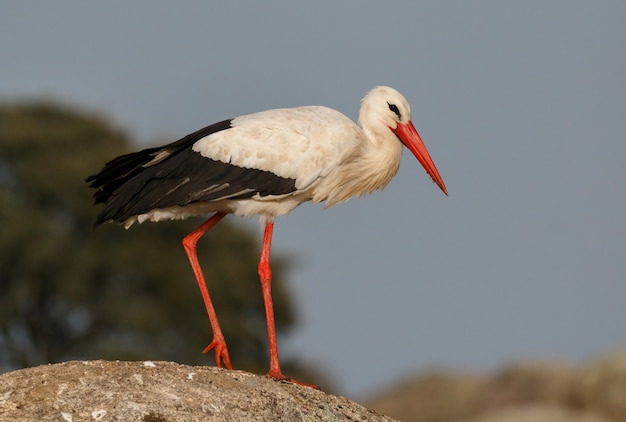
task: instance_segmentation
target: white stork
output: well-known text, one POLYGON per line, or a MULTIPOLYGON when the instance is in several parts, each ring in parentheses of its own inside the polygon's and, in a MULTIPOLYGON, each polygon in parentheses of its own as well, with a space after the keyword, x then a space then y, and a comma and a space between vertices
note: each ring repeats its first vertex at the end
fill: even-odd
POLYGON ((274 220, 279 215, 287 214, 303 202, 324 202, 327 207, 370 193, 387 185, 398 170, 403 144, 411 151, 437 185, 447 194, 447 190, 426 148, 411 121, 410 105, 397 90, 382 86, 373 89, 362 99, 359 117, 360 127, 338 111, 320 106, 310 106, 269 110, 222 121, 196 131, 171 144, 124 155, 109 161, 100 172, 85 179, 95 191, 95 203, 103 203, 104 207, 98 216, 94 226, 107 222, 124 224, 127 228, 136 222, 178 219, 214 213, 210 218, 183 239, 183 244, 200 288, 213 332, 212 342, 204 349, 205 353, 215 348, 215 365, 232 369, 228 351, 196 254, 196 241, 227 214, 246 216, 258 215, 265 226, 261 255, 258 268, 264 300, 270 352, 270 367, 268 375, 276 379, 293 381, 282 374, 279 363, 271 290, 270 251, 274 220))

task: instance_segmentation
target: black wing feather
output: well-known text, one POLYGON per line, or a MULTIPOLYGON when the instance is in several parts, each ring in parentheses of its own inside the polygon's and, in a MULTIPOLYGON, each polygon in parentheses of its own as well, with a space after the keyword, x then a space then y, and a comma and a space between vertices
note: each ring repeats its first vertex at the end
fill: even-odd
POLYGON ((95 203, 105 203, 104 208, 98 216, 95 225, 110 221, 123 222, 129 218, 156 209, 224 199, 245 199, 258 195, 262 196, 287 194, 296 191, 294 179, 280 177, 268 171, 245 168, 207 158, 192 150, 193 144, 208 135, 230 128, 231 120, 225 120, 199 130, 173 143, 160 147, 147 149, 118 157, 108 162, 98 174, 90 176, 86 179, 91 188, 99 189, 94 194, 95 203))

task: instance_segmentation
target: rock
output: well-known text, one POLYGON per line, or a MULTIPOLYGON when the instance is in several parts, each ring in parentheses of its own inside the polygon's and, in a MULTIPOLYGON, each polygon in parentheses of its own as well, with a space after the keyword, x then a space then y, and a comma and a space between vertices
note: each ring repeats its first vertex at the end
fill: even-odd
POLYGON ((611 422, 610 420, 594 414, 566 409, 562 407, 539 404, 537 405, 513 406, 504 408, 489 412, 467 422, 611 422))
POLYGON ((583 365, 575 366, 557 361, 528 361, 511 364, 494 374, 471 374, 448 371, 435 371, 415 376, 365 401, 366 406, 404 421, 429 421, 446 422, 469 421, 476 422, 515 421, 538 422, 548 421, 597 422, 626 422, 626 351, 617 351, 583 365))
POLYGON ((426 374, 407 380, 372 398, 367 401, 367 406, 385 414, 392 414, 396 418, 403 421, 449 421, 464 420, 471 416, 479 414, 484 408, 485 397, 484 393, 489 383, 487 377, 466 373, 453 373, 442 370, 437 370, 426 374))
POLYGON ((616 421, 626 421, 626 352, 615 352, 597 360, 587 367, 584 376, 581 387, 583 400, 586 407, 595 409, 604 415, 616 421))
POLYGON ((491 378, 488 390, 489 401, 485 403, 485 408, 495 408, 510 405, 537 404, 563 406, 574 409, 583 408, 582 399, 578 387, 581 381, 583 370, 560 361, 528 361, 510 364, 491 378))
POLYGON ((0 375, 0 419, 14 422, 25 421, 127 421, 150 422, 183 421, 304 421, 312 420, 329 421, 343 420, 362 421, 393 421, 388 417, 380 415, 342 397, 327 394, 317 390, 240 371, 231 371, 210 367, 192 367, 169 362, 138 362, 74 361, 25 369, 0 375))

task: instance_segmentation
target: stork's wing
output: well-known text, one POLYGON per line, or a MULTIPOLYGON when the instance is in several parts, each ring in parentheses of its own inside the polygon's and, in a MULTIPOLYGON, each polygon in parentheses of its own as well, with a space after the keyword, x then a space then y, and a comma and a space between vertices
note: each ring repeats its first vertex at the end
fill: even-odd
POLYGON ((123 222, 133 216, 172 206, 184 206, 197 202, 249 198, 254 196, 283 195, 296 191, 294 180, 277 176, 269 171, 245 168, 205 157, 192 149, 193 145, 199 140, 212 134, 230 130, 231 120, 225 120, 197 131, 171 144, 156 148, 152 148, 118 157, 107 163, 100 173, 89 177, 85 180, 90 183, 90 187, 98 189, 94 195, 95 203, 105 203, 104 208, 98 216, 95 225, 101 224, 108 221, 123 222))
POLYGON ((208 158, 225 162, 241 167, 268 171, 280 177, 295 180, 295 186, 300 192, 310 187, 320 178, 325 176, 346 160, 358 149, 361 131, 359 127, 344 115, 335 110, 320 106, 307 106, 291 108, 270 110, 243 116, 233 119, 229 130, 214 132, 194 143, 193 150, 208 158))
POLYGON ((97 218, 96 225, 109 221, 123 222, 133 216, 147 213, 152 210, 212 201, 282 195, 304 191, 335 169, 358 148, 360 129, 343 114, 325 107, 312 106, 270 110, 222 121, 199 130, 171 144, 121 156, 107 163, 101 172, 86 179, 92 188, 98 189, 94 196, 96 203, 104 203, 105 207, 97 218))

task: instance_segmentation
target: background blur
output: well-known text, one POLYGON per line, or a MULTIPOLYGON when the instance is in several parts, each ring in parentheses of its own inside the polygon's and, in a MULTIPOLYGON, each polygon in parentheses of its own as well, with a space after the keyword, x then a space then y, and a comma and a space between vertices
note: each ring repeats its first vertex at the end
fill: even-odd
MULTIPOLYGON (((280 344, 282 355, 310 363, 327 373, 339 392, 356 399, 435 366, 490 371, 520 357, 551 358, 579 362, 626 345, 626 5, 620 1, 433 2, 227 2, 211 5, 201 1, 153 1, 86 3, 77 1, 41 2, 4 1, 0 7, 0 101, 6 105, 43 98, 106 117, 136 140, 136 148, 168 142, 215 121, 268 108, 313 104, 330 105, 356 120, 360 98, 375 85, 389 85, 401 91, 411 103, 414 123, 424 140, 451 194, 447 198, 432 184, 410 154, 405 154, 399 174, 384 191, 322 212, 319 206, 306 205, 277 221, 273 249, 291 261, 286 277, 299 323, 280 344)), ((104 228, 122 247, 137 234, 112 227, 104 228)), ((230 218, 232 224, 250 228, 260 244, 258 223, 230 218)), ((189 270, 177 282, 195 285, 189 270)), ((170 259, 187 264, 182 252, 170 259)), ((199 316, 186 324, 207 324, 199 316)), ((101 156, 101 164, 113 157, 101 156)))

